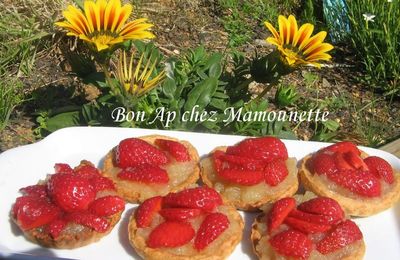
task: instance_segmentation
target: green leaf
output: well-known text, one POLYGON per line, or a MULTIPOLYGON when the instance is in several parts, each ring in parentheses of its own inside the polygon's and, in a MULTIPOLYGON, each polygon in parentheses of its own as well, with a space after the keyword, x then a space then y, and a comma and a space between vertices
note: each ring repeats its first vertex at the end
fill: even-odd
POLYGON ((221 99, 213 98, 212 97, 210 104, 212 106, 215 108, 222 110, 224 110, 225 109, 227 104, 226 103, 226 102, 221 99))
POLYGON ((209 71, 209 75, 210 77, 214 77, 219 78, 221 75, 222 71, 222 67, 219 63, 215 63, 211 65, 209 71))
POLYGON ((164 95, 171 99, 174 99, 174 95, 176 91, 176 84, 174 80, 169 78, 168 78, 164 81, 163 86, 163 88, 162 88, 164 95))
POLYGON ((59 129, 67 127, 75 126, 79 126, 80 124, 79 116, 80 112, 78 111, 74 111, 70 112, 62 113, 47 119, 46 125, 48 131, 53 132, 59 129))
POLYGON ((217 88, 218 83, 218 79, 216 78, 207 78, 207 79, 203 81, 198 84, 189 92, 187 101, 186 102, 184 108, 187 111, 191 110, 195 105, 199 105, 199 110, 203 110, 210 102, 212 97, 215 93, 217 88))

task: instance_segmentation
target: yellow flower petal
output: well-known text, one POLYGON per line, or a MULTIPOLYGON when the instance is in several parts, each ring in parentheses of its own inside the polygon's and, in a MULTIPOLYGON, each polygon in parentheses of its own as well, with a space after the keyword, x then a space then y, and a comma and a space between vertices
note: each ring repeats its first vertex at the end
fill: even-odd
POLYGON ((309 39, 303 47, 300 47, 300 51, 301 49, 305 55, 306 54, 309 52, 309 49, 314 47, 314 45, 317 45, 323 42, 326 37, 327 33, 324 31, 322 31, 320 32, 309 39))
POLYGON ((307 23, 303 25, 302 25, 296 34, 295 38, 293 42, 293 46, 300 46, 306 42, 311 36, 314 29, 314 26, 311 24, 307 23))
POLYGON ((267 22, 264 23, 265 25, 272 34, 276 40, 279 40, 279 34, 276 30, 271 23, 267 22))
POLYGON ((294 16, 292 15, 290 15, 288 19, 288 23, 289 27, 288 32, 288 40, 287 44, 292 43, 293 43, 297 30, 298 32, 298 27, 297 22, 294 16))

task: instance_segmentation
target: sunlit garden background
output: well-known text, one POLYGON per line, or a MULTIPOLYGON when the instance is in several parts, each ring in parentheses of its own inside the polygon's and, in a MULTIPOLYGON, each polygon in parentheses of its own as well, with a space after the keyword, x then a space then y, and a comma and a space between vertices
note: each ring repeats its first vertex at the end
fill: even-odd
POLYGON ((72 126, 105 126, 149 128, 245 135, 274 135, 284 138, 323 141, 350 140, 367 146, 378 147, 400 137, 400 0, 248 0, 199 0, 185 1, 179 0, 125 1, 120 5, 118 0, 92 2, 79 0, 4 0, 0 6, 0 151, 37 141, 60 128, 72 126), (225 117, 221 116, 216 121, 186 122, 177 117, 169 126, 157 119, 152 125, 159 106, 180 115, 196 106, 197 111, 216 111, 221 115, 226 108, 231 107, 245 111, 305 111, 314 110, 329 111, 329 120, 325 122, 224 122, 225 117), (117 107, 123 107, 132 112, 145 111, 148 120, 133 122, 114 122, 111 113, 117 107))

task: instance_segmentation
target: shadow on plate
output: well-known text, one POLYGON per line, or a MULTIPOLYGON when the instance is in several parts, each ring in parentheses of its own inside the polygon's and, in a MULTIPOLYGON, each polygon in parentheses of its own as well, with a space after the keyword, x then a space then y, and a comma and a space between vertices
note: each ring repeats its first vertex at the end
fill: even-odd
POLYGON ((254 254, 253 247, 251 240, 250 240, 252 225, 257 215, 261 213, 257 212, 255 213, 245 213, 244 216, 244 221, 245 225, 242 240, 240 245, 242 249, 243 252, 250 257, 250 259, 254 260, 258 259, 256 255, 254 254))
POLYGON ((119 241, 122 246, 126 252, 127 253, 135 259, 141 259, 141 257, 139 256, 131 245, 129 241, 128 230, 129 219, 131 215, 133 212, 137 207, 130 209, 124 213, 120 222, 119 227, 118 233, 119 237, 119 241))

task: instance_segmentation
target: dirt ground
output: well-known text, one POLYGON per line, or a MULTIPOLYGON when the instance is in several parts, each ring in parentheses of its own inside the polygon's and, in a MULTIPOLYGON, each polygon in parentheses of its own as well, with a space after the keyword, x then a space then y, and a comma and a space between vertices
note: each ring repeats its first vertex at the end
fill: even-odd
MULTIPOLYGON (((361 144, 371 143, 371 137, 378 146, 395 137, 400 135, 400 100, 379 99, 371 106, 371 101, 376 99, 377 95, 367 90, 367 87, 357 82, 356 78, 360 73, 354 57, 344 48, 338 47, 330 67, 319 70, 312 68, 304 68, 285 77, 283 81, 296 85, 297 89, 303 97, 316 95, 320 98, 335 96, 351 100, 356 109, 338 109, 330 114, 330 118, 340 123, 340 138, 354 140, 361 144), (318 79, 313 88, 318 89, 318 93, 310 93, 310 87, 304 83, 304 75, 307 71, 318 75, 318 79), (372 128, 377 130, 371 134, 367 132, 372 128), (371 126, 371 117, 377 125, 371 126)), ((54 106, 81 104, 96 97, 97 93, 92 88, 85 86, 73 72, 65 53, 67 48, 74 48, 74 41, 59 34, 52 35, 53 47, 38 53, 34 70, 31 76, 22 79, 29 98, 13 113, 9 126, 0 133, 0 152, 17 146, 31 143, 37 141, 37 137, 34 132, 36 112, 54 106)), ((207 49, 215 51, 225 51, 228 41, 228 34, 224 29, 220 17, 229 14, 224 13, 208 1, 184 1, 152 0, 137 7, 137 15, 146 16, 155 24, 156 44, 167 56, 180 54, 188 48, 203 44, 207 49)), ((272 47, 263 41, 268 35, 267 30, 260 27, 254 29, 258 32, 251 41, 240 48, 248 56, 252 56, 255 51, 261 53, 271 51, 272 47)), ((308 127, 300 127, 295 130, 300 139, 309 140, 312 133, 308 127)), ((260 84, 250 90, 254 93, 261 92, 264 86, 260 84)), ((273 89, 265 97, 272 100, 275 89, 273 89)))

